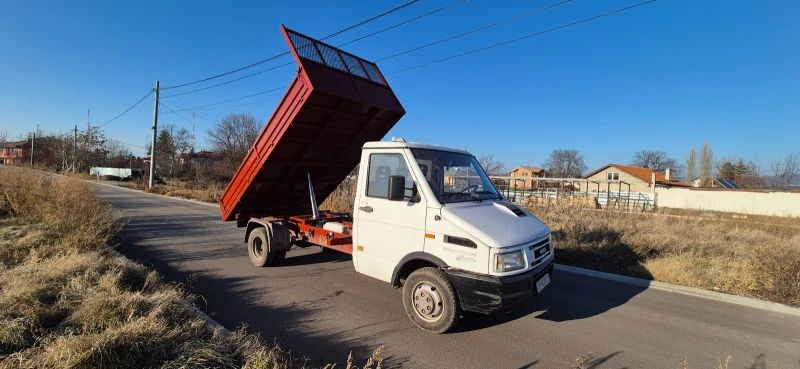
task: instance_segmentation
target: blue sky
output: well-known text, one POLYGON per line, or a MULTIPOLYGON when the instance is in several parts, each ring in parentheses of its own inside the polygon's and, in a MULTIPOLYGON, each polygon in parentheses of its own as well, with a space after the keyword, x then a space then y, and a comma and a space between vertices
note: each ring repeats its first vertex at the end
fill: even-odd
MULTIPOLYGON (((590 170, 610 162, 628 163, 636 151, 646 149, 664 150, 681 162, 691 146, 711 142, 717 157, 734 155, 764 163, 800 151, 800 82, 800 28, 795 26, 800 3, 793 1, 721 1, 661 0, 632 10, 468 56, 396 74, 391 72, 555 27, 637 3, 629 0, 576 0, 559 7, 439 45, 378 63, 408 113, 388 135, 415 141, 467 148, 475 154, 494 154, 508 165, 541 165, 552 149, 575 148, 583 152, 590 170)), ((75 125, 86 128, 86 110, 91 108, 92 124, 105 122, 134 104, 160 79, 162 86, 175 85, 231 70, 289 50, 278 31, 281 24, 314 37, 322 37, 404 3, 400 1, 186 1, 5 1, 0 4, 0 127, 16 134, 32 131, 38 123, 45 132, 68 132, 75 125)), ((349 52, 373 60, 559 2, 470 0, 431 16, 344 47, 349 52)), ((187 106, 205 105, 285 86, 293 78, 294 68, 285 67, 210 90, 179 96, 187 106)), ((126 115, 105 127, 106 136, 143 147, 151 126, 153 102, 150 97, 126 115)), ((456 1, 423 0, 377 21, 329 40, 335 46, 456 1)), ((250 112, 266 122, 277 101, 273 101, 226 109, 202 110, 195 123, 206 130, 214 120, 230 112, 250 112)), ((173 94, 235 78, 291 61, 289 57, 211 82, 165 92, 173 94)), ((281 90, 215 107, 278 99, 281 90)), ((190 127, 190 123, 165 111, 160 122, 190 127)), ((197 129, 198 147, 204 144, 205 134, 197 129)), ((136 155, 144 154, 141 148, 131 147, 136 155)))

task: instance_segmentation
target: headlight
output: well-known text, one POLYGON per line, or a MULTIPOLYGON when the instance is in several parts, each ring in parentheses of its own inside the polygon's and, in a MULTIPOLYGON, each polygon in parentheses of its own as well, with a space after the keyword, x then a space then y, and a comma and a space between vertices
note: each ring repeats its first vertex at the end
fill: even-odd
POLYGON ((501 254, 496 254, 495 272, 506 272, 524 268, 525 266, 525 262, 523 252, 522 250, 518 250, 513 252, 501 254))

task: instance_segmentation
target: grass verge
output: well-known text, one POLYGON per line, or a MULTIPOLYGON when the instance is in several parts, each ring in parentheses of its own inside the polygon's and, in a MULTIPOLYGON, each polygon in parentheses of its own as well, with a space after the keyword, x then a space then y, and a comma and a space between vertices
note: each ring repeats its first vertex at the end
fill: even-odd
POLYGON ((217 200, 225 188, 225 184, 217 182, 201 183, 173 181, 166 181, 165 184, 157 185, 151 188, 148 186, 148 182, 144 180, 136 180, 128 182, 122 182, 120 186, 151 193, 212 203, 217 203, 217 200))
MULTIPOLYGON (((174 285, 165 283, 157 273, 127 259, 116 256, 107 245, 120 227, 114 210, 100 201, 88 183, 71 179, 53 179, 36 172, 20 170, 0 170, 0 368, 304 368, 307 362, 273 345, 267 344, 257 335, 247 334, 243 328, 229 334, 209 327, 188 302, 192 297, 174 285)), ((369 359, 370 365, 380 367, 380 360, 377 355, 369 359)))
POLYGON ((556 203, 527 206, 529 210, 551 227, 555 241, 557 261, 564 264, 735 294, 800 307, 800 229, 790 221, 768 222, 760 218, 756 221, 722 221, 707 218, 666 216, 660 214, 624 213, 612 211, 601 211, 556 203))

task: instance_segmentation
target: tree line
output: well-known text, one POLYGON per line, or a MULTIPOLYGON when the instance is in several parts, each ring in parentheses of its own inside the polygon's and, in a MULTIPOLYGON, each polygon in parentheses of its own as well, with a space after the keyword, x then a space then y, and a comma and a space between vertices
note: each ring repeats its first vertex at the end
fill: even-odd
MULTIPOLYGON (((66 133, 45 133, 39 129, 26 135, 22 134, 13 139, 7 130, 0 131, 0 145, 5 146, 8 142, 19 141, 25 141, 24 151, 30 153, 30 144, 33 144, 34 158, 34 164, 42 167, 46 167, 58 172, 74 171, 87 173, 90 167, 105 166, 128 167, 133 156, 131 151, 120 142, 108 139, 101 127, 91 127, 85 131, 66 133)), ((26 164, 30 163, 30 157, 26 156, 20 159, 22 163, 26 164)))
MULTIPOLYGON (((684 162, 672 158, 664 150, 642 150, 635 153, 628 165, 650 169, 662 173, 669 169, 675 178, 683 177, 685 183, 692 184, 696 181, 699 187, 711 187, 714 178, 731 180, 743 188, 770 188, 781 189, 788 188, 800 180, 800 153, 788 155, 784 158, 770 162, 768 168, 764 169, 758 162, 735 156, 727 156, 716 160, 712 146, 705 142, 698 151, 694 146, 690 148, 684 162)), ((555 149, 542 164, 549 178, 579 178, 586 174, 587 168, 583 154, 578 149, 555 149)), ((477 160, 488 174, 505 176, 509 174, 507 166, 493 155, 480 155, 477 160)))
MULTIPOLYGON (((233 175, 259 133, 261 125, 254 115, 247 113, 242 114, 231 113, 216 122, 207 132, 207 150, 199 160, 180 160, 195 158, 194 136, 185 128, 176 126, 168 122, 160 125, 155 144, 157 177, 210 181, 226 181, 233 175)), ((0 147, 12 141, 26 141, 28 146, 35 132, 34 149, 34 164, 58 172, 69 172, 88 173, 91 167, 108 167, 148 169, 147 164, 152 143, 145 146, 146 156, 134 156, 132 151, 120 142, 107 137, 102 127, 90 127, 85 131, 62 133, 45 133, 40 130, 13 138, 7 129, 0 130, 0 147)), ((29 164, 30 156, 19 159, 22 164, 29 164)), ((26 152, 30 152, 26 146, 26 152)))

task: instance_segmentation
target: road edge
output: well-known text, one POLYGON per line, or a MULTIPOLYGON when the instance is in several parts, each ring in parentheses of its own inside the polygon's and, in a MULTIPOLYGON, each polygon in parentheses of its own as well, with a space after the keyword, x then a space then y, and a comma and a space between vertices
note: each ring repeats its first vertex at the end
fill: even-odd
POLYGON ((577 274, 616 282, 678 293, 730 303, 740 305, 797 316, 800 316, 800 308, 796 308, 782 304, 720 292, 712 291, 651 280, 598 271, 555 263, 555 270, 577 274))

